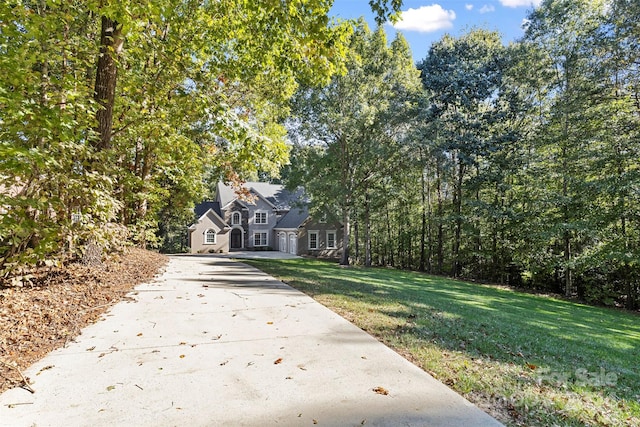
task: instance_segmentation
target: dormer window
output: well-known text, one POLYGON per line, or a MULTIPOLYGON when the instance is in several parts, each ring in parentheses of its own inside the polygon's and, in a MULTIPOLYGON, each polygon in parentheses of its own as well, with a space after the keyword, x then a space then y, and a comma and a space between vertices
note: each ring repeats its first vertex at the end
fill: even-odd
POLYGON ((267 212, 264 212, 259 211, 255 212, 255 221, 254 219, 255 224, 267 224, 267 212))
POLYGON ((232 215, 231 220, 231 224, 234 225, 240 225, 241 223, 241 214, 238 212, 234 212, 232 215))

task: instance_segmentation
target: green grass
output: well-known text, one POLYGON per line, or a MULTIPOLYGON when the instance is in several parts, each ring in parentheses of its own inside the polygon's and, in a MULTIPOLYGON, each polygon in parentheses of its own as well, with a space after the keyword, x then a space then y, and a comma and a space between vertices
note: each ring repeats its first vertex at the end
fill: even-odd
POLYGON ((621 426, 640 425, 640 316, 496 287, 473 284, 418 273, 386 269, 342 268, 333 263, 304 259, 288 260, 254 260, 246 261, 311 296, 379 339, 508 425, 580 426, 585 425, 621 426))

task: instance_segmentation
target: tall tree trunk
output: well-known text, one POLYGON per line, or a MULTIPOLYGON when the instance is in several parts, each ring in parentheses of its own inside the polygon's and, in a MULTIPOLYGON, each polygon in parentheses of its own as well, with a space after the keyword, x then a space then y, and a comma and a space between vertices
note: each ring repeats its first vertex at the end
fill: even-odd
POLYGON ((430 177, 427 182, 427 245, 426 271, 432 274, 433 268, 432 262, 433 254, 433 204, 431 188, 431 182, 430 177))
POLYGON ((422 148, 420 148, 421 170, 421 222, 420 245, 420 252, 419 271, 425 271, 426 265, 426 232, 427 218, 426 209, 427 211, 426 202, 426 184, 424 162, 424 157, 422 148))
MULTIPOLYGON (((626 300, 625 307, 629 310, 634 310, 636 304, 635 286, 632 286, 632 280, 631 267, 627 261, 625 261, 622 266, 622 274, 625 287, 626 300)), ((624 247, 625 253, 628 253, 630 248, 629 237, 627 233, 626 209, 626 195, 622 194, 620 202, 620 208, 621 216, 620 220, 621 230, 621 236, 624 242, 624 247)), ((619 175, 622 175, 622 166, 619 167, 619 175)))
POLYGON ((436 254, 437 269, 436 273, 441 274, 443 270, 444 254, 444 242, 443 219, 444 210, 443 203, 441 169, 440 161, 439 159, 436 168, 436 180, 437 202, 437 214, 438 220, 437 225, 437 256, 436 254))
MULTIPOLYGON (((564 134, 564 141, 562 149, 562 166, 563 174, 562 181, 563 210, 563 220, 566 228, 570 224, 571 218, 570 210, 568 204, 569 193, 568 182, 568 177, 569 169, 567 140, 569 131, 568 130, 568 118, 565 113, 564 134)), ((564 275, 565 295, 570 297, 573 293, 573 289, 572 270, 570 264, 572 258, 571 233, 568 229, 563 232, 564 269, 564 275)))
MULTIPOLYGON (((475 277, 482 279, 480 280, 486 279, 484 257, 481 255, 483 246, 481 229, 482 231, 482 219, 478 217, 475 222, 474 251, 474 270, 476 270, 475 277)), ((477 206, 480 206, 481 198, 480 193, 481 183, 479 178, 476 186, 475 199, 477 206)), ((479 165, 476 168, 476 178, 480 177, 481 174, 479 165)))
POLYGON ((385 205, 386 222, 387 230, 387 242, 388 242, 386 246, 388 249, 387 259, 387 263, 393 267, 395 264, 395 259, 394 254, 392 234, 390 217, 389 212, 389 206, 388 201, 385 205))
POLYGON ((359 222, 357 217, 356 215, 356 219, 353 221, 354 237, 354 259, 355 259, 357 263, 360 259, 360 246, 359 237, 360 239, 359 232, 359 222))
MULTIPOLYGON (((414 268, 413 261, 413 253, 412 249, 413 243, 412 239, 413 233, 408 231, 406 226, 402 231, 403 239, 406 243, 406 258, 405 267, 409 269, 414 268)), ((405 201, 403 211, 404 220, 398 224, 411 224, 411 220, 408 208, 408 205, 405 201)))
POLYGON ((95 143, 96 150, 104 150, 110 148, 112 131, 113 117, 113 109, 115 96, 117 77, 117 59, 122 50, 124 42, 121 25, 115 20, 102 16, 101 23, 100 52, 97 65, 94 98, 100 107, 96 113, 98 139, 95 143))
POLYGON ((349 197, 347 194, 344 201, 342 216, 343 222, 343 248, 340 261, 340 265, 349 266, 349 252, 350 230, 350 206, 349 197))
POLYGON ((365 258, 364 265, 367 267, 371 267, 372 263, 371 254, 371 231, 370 210, 370 206, 369 193, 365 191, 365 210, 364 214, 365 224, 365 258))
POLYGON ((459 158, 457 159, 458 167, 456 182, 456 187, 454 191, 454 209, 456 218, 455 221, 455 225, 453 247, 452 255, 453 255, 451 275, 456 278, 459 274, 460 266, 459 255, 461 243, 461 239, 462 219, 461 215, 462 197, 462 186, 463 182, 464 166, 459 158))
POLYGON ((500 284, 504 284, 505 280, 505 271, 504 260, 498 242, 501 241, 501 233, 504 228, 504 215, 502 214, 504 211, 504 195, 500 188, 499 182, 495 182, 495 193, 493 203, 494 207, 500 207, 500 220, 492 222, 491 253, 491 268, 493 272, 491 276, 491 281, 496 281, 500 284))

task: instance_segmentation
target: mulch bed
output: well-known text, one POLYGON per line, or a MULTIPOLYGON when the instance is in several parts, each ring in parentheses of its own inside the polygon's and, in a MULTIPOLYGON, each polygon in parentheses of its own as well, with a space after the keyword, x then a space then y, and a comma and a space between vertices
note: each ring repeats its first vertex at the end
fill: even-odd
POLYGON ((167 257, 157 253, 134 248, 130 248, 123 253, 111 257, 98 266, 89 266, 73 263, 60 268, 43 268, 34 272, 29 284, 21 286, 0 287, 0 393, 15 386, 30 389, 28 381, 22 374, 23 370, 53 350, 65 345, 79 335, 82 328, 98 320, 101 314, 120 301, 138 284, 150 281, 169 262, 167 257))

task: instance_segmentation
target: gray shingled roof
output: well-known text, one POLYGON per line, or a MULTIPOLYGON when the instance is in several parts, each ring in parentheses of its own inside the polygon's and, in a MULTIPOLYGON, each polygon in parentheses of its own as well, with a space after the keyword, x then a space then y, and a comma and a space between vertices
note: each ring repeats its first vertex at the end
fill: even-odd
MULTIPOLYGON (((258 193, 280 210, 286 210, 290 209, 298 203, 303 200, 304 194, 303 190, 299 189, 293 192, 285 189, 283 185, 258 182, 247 182, 242 186, 247 189, 252 189, 258 193)), ((221 205, 225 206, 237 198, 233 188, 222 183, 218 183, 218 199, 221 205)))
POLYGON ((294 207, 280 219, 275 227, 277 229, 296 229, 302 225, 304 221, 308 218, 309 214, 307 207, 302 208, 294 207))
POLYGON ((195 206, 194 210, 197 218, 201 218, 211 208, 218 216, 222 217, 220 205, 218 202, 209 201, 205 201, 195 206))

